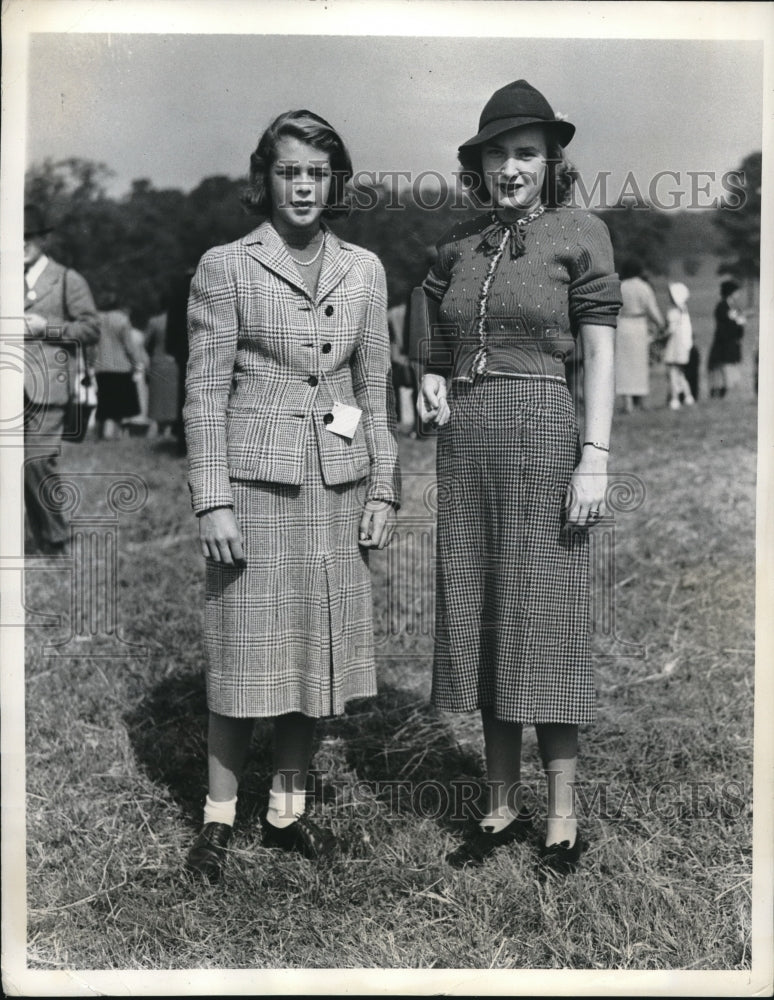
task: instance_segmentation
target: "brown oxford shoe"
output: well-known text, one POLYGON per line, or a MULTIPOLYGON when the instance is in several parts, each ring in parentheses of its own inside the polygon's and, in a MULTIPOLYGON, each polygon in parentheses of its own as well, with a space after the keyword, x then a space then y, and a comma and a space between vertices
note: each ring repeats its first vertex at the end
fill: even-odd
POLYGON ((276 827, 267 820, 265 812, 261 817, 263 832, 263 845, 270 848, 278 848, 288 851, 294 851, 311 860, 319 860, 330 859, 337 852, 339 845, 337 839, 328 831, 321 829, 303 814, 288 826, 281 828, 276 827))
POLYGON ((189 851, 184 865, 187 871, 201 876, 213 885, 219 881, 227 852, 227 847, 232 834, 232 827, 227 824, 216 822, 209 822, 204 825, 189 851))
POLYGON ((539 862, 541 876, 552 875, 564 876, 573 873, 577 870, 579 860, 582 853, 588 845, 582 841, 581 836, 577 832, 574 844, 570 846, 569 840, 565 840, 559 843, 541 846, 539 862))
POLYGON ((444 858, 448 864, 457 869, 481 865, 500 847, 513 842, 524 840, 532 831, 531 817, 525 814, 516 816, 503 830, 495 833, 489 828, 477 825, 461 844, 444 858))

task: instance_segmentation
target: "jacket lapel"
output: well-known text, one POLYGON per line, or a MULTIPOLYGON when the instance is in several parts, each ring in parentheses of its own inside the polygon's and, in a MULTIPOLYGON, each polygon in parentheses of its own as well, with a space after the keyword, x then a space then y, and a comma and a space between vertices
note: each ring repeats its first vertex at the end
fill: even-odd
MULTIPOLYGON (((285 244, 270 222, 266 221, 242 239, 247 252, 307 297, 312 298, 288 252, 285 244)), ((326 242, 316 295, 314 301, 317 306, 341 281, 354 263, 354 257, 351 251, 343 246, 333 232, 325 226, 326 242)))
POLYGON ((325 226, 326 242, 315 300, 317 306, 341 281, 353 265, 354 261, 354 255, 351 250, 342 245, 334 233, 325 226))
MULTIPOLYGON (((40 303, 56 289, 61 299, 61 291, 58 291, 62 269, 53 261, 49 260, 44 269, 39 276, 32 291, 34 295, 30 296, 30 290, 25 287, 25 310, 35 311, 40 307, 40 303)), ((58 315, 61 311, 61 300, 53 311, 58 315)), ((46 311, 51 312, 51 307, 46 311)))
POLYGON ((281 277, 299 291, 308 297, 309 293, 288 253, 284 242, 271 224, 267 220, 241 240, 247 252, 267 268, 281 277))

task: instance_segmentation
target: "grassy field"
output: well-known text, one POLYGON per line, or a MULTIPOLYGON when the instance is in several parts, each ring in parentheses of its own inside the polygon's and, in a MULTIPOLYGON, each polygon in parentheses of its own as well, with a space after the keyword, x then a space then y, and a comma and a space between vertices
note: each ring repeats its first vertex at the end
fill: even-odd
MULTIPOLYGON (((66 656, 48 656, 43 644, 65 637, 74 614, 70 572, 47 565, 27 572, 27 608, 62 614, 62 628, 29 627, 27 645, 28 964, 31 969, 284 969, 293 968, 738 970, 750 968, 756 410, 748 363, 741 395, 674 413, 664 408, 665 379, 655 371, 650 411, 616 417, 611 470, 643 484, 643 503, 617 516, 613 565, 601 555, 596 579, 599 722, 582 732, 581 823, 590 848, 576 877, 544 884, 536 878, 536 842, 500 852, 485 869, 459 873, 444 865, 443 856, 457 843, 461 821, 441 808, 459 778, 478 783, 483 775, 480 723, 475 716, 440 716, 428 706, 431 649, 433 440, 401 440, 406 492, 400 533, 391 550, 373 557, 380 695, 319 726, 315 811, 345 842, 346 854, 326 868, 262 849, 257 818, 270 774, 268 726, 258 723, 226 878, 220 887, 191 886, 180 864, 200 821, 205 785, 205 705, 200 638, 203 580, 182 461, 164 441, 133 440, 66 446, 62 467, 75 472, 134 473, 150 490, 140 510, 119 515, 117 613, 120 633, 148 655, 92 655, 110 651, 100 634, 65 648, 66 656), (604 625, 614 606, 615 635, 604 625)), ((533 732, 525 731, 525 774, 541 816, 545 798, 533 732)), ((86 478, 85 511, 108 514, 99 477, 86 478)))

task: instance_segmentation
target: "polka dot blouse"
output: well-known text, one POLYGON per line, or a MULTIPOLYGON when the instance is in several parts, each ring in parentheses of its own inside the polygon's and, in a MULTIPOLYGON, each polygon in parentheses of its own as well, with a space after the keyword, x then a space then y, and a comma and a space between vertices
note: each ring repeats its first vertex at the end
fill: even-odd
POLYGON ((432 332, 424 356, 425 370, 456 378, 471 379, 478 373, 564 378, 564 363, 571 357, 579 327, 583 323, 614 326, 621 304, 619 279, 614 271, 612 247, 606 225, 597 217, 577 209, 548 209, 519 228, 521 255, 517 255, 510 231, 487 214, 453 227, 438 243, 438 258, 423 284, 427 295, 439 303, 438 325, 432 332))

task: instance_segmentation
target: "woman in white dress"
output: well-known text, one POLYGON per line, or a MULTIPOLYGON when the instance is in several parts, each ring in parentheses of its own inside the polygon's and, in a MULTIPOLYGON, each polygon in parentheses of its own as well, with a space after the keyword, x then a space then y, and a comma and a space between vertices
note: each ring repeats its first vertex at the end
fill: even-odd
POLYGON ((616 395, 623 397, 625 412, 631 412, 635 405, 643 406, 649 393, 649 320, 660 330, 664 328, 664 319, 658 307, 652 287, 643 277, 643 267, 637 259, 631 259, 624 262, 620 269, 622 308, 619 314, 616 337, 615 382, 616 395))

